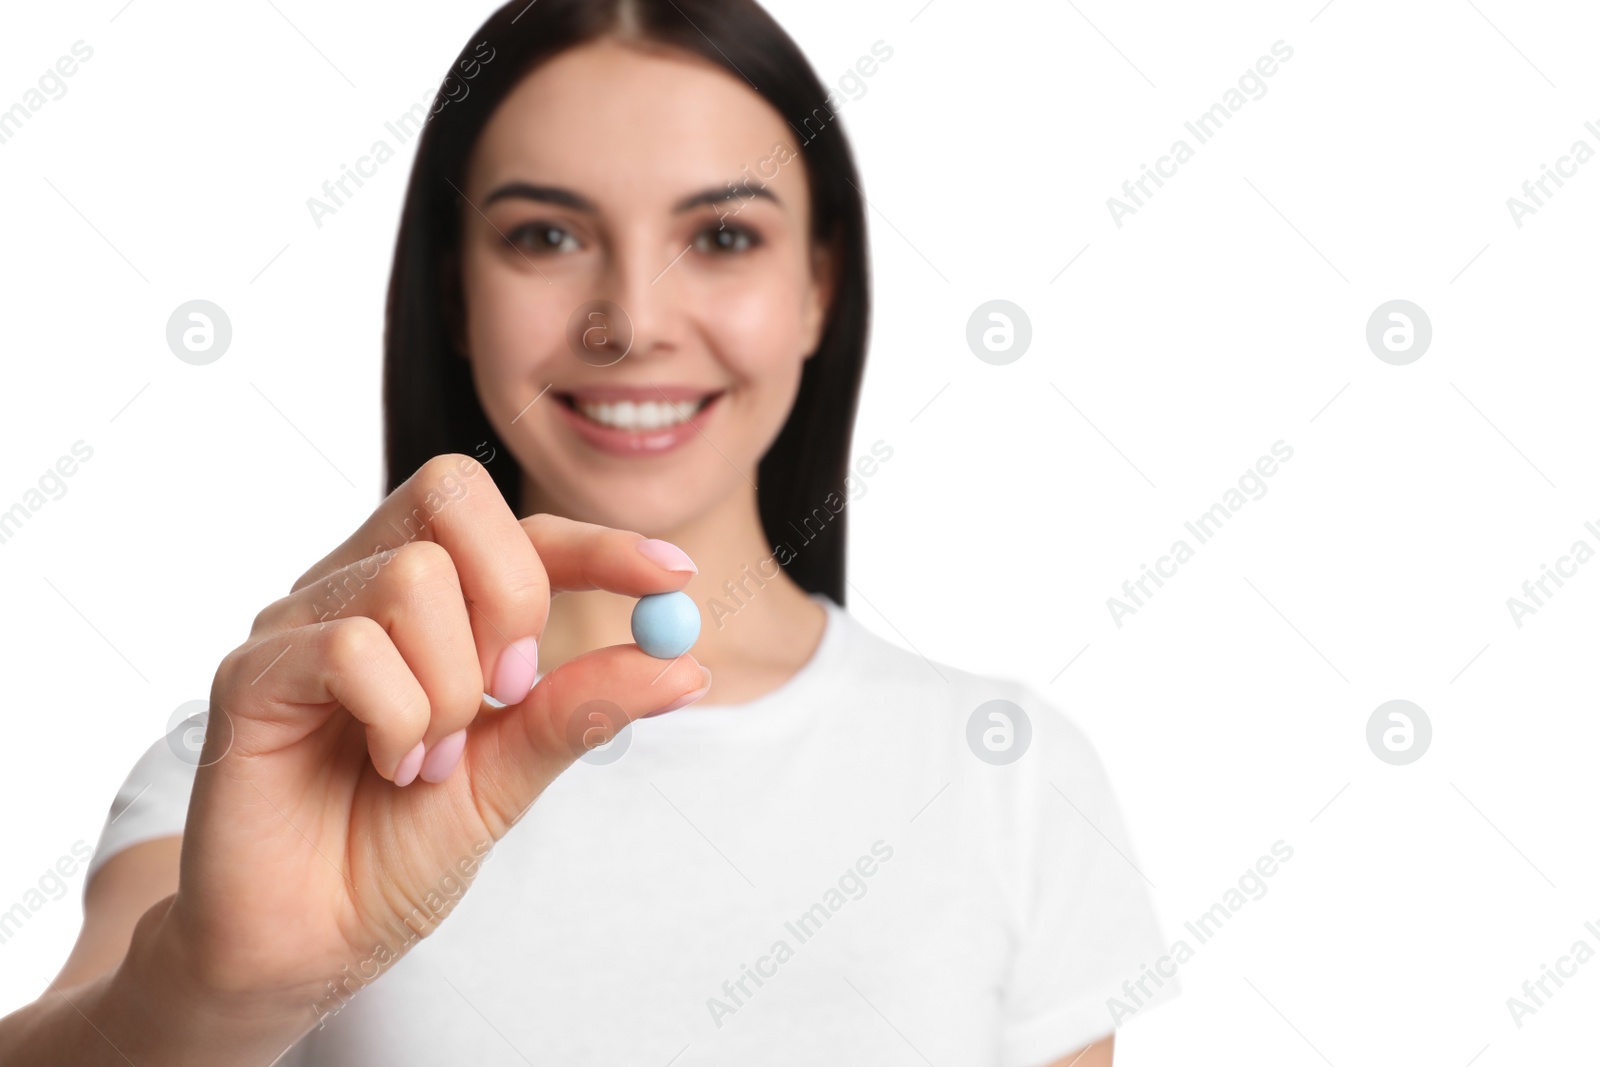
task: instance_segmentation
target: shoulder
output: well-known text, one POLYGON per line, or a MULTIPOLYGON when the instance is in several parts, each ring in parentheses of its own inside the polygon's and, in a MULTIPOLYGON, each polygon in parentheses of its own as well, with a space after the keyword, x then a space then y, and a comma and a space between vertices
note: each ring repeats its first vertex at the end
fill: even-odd
POLYGON ((1064 703, 1024 680, 969 670, 935 659, 877 634, 850 616, 840 628, 846 640, 817 713, 833 736, 835 759, 870 759, 880 788, 901 788, 928 797, 945 788, 935 808, 951 803, 958 809, 931 822, 965 840, 982 839, 981 852, 994 853, 1017 872, 1028 869, 1041 849, 1099 850, 1127 848, 1116 793, 1099 752, 1064 703))
POLYGON ((152 742, 133 764, 112 801, 86 872, 85 883, 86 888, 105 861, 123 849, 141 842, 182 833, 199 758, 194 732, 202 728, 200 719, 190 718, 175 724, 170 731, 152 742))
POLYGON ((909 843, 944 856, 957 855, 970 876, 991 883, 1014 930, 1036 922, 1040 908, 1053 900, 1104 917, 1142 906, 1144 882, 1110 776, 1097 749, 1063 702, 1024 680, 968 670, 926 657, 851 622, 845 685, 822 712, 836 724, 836 752, 871 750, 876 789, 902 789, 907 813, 915 813, 904 831, 909 843))
POLYGON ((1064 705, 1032 684, 1015 678, 972 671, 928 656, 878 634, 843 609, 835 608, 841 621, 841 647, 835 667, 834 696, 839 705, 866 705, 889 727, 909 735, 956 742, 976 764, 992 767, 1016 767, 1020 773, 998 777, 1013 784, 1031 768, 1077 779, 1099 771, 1099 758, 1088 738, 1064 705))

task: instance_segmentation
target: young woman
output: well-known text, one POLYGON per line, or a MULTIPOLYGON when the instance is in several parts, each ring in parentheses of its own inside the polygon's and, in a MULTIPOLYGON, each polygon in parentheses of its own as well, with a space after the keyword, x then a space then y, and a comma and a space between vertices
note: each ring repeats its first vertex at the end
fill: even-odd
MULTIPOLYGON (((1102 765, 1082 736, 1028 687, 930 662, 873 635, 845 612, 845 504, 893 446, 849 447, 867 327, 867 262, 860 182, 828 96, 791 40, 750 0, 514 0, 463 49, 420 142, 399 234, 389 299, 385 387, 390 494, 362 528, 303 574, 216 671, 203 749, 190 753, 181 726, 139 760, 112 808, 87 880, 84 930, 63 971, 36 1003, 0 1022, 0 1060, 8 1064, 271 1064, 450 1064, 1109 1064, 1114 1025, 1175 988, 1147 968, 1163 951, 1102 765), (704 625, 690 655, 649 658, 629 638, 634 598, 674 589, 694 597, 704 625)), ((982 581, 984 572, 926 548, 932 581, 982 581)))

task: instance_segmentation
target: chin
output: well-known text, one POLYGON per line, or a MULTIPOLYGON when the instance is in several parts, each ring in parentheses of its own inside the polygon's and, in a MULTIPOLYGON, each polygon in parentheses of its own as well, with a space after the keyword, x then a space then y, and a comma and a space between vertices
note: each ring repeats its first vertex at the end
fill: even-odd
POLYGON ((620 474, 612 476, 578 473, 564 477, 568 491, 546 489, 547 506, 574 520, 656 536, 665 531, 681 529, 716 507, 716 501, 705 495, 703 482, 693 494, 665 482, 659 473, 642 484, 640 477, 620 474))

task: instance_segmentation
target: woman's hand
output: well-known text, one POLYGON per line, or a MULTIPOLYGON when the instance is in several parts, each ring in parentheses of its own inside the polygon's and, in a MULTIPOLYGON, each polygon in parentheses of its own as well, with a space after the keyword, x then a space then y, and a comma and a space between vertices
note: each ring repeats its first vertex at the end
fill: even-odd
POLYGON ((680 589, 693 571, 666 569, 638 550, 641 535, 544 515, 517 520, 484 467, 470 457, 451 455, 433 459, 382 503, 360 530, 296 581, 292 593, 259 613, 248 640, 223 660, 213 681, 208 728, 183 839, 179 890, 158 922, 162 955, 210 994, 236 1003, 302 1009, 306 1030, 337 1009, 352 987, 373 979, 445 917, 493 842, 500 839, 558 774, 629 721, 670 705, 706 684, 706 672, 688 655, 667 663, 626 644, 595 650, 564 664, 532 689, 536 652, 554 592, 601 588, 632 596, 680 589), (499 710, 481 699, 486 691, 509 706, 499 710))

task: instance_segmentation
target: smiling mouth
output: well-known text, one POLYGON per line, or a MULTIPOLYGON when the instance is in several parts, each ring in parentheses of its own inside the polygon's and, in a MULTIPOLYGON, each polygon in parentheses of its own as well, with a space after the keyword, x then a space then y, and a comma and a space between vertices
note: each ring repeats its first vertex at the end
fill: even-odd
POLYGON ((646 395, 636 397, 606 397, 569 393, 555 393, 555 397, 561 404, 595 425, 624 433, 650 433, 673 429, 686 423, 713 401, 722 395, 722 391, 695 396, 687 394, 685 390, 657 391, 653 399, 646 395), (669 399, 662 399, 661 392, 685 394, 669 399))

